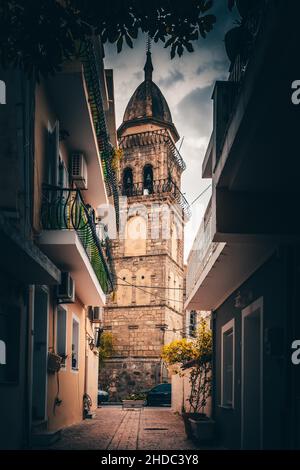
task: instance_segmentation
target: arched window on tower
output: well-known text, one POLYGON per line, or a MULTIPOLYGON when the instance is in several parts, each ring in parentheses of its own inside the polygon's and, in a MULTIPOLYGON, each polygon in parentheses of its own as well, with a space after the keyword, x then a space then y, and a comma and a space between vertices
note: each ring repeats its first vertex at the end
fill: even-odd
POLYGON ((127 196, 131 196, 133 193, 133 173, 131 168, 129 167, 128 167, 124 169, 123 176, 123 183, 122 194, 127 196))
POLYGON ((153 192, 153 169, 152 165, 148 164, 144 166, 143 173, 143 184, 144 194, 152 194, 153 192))

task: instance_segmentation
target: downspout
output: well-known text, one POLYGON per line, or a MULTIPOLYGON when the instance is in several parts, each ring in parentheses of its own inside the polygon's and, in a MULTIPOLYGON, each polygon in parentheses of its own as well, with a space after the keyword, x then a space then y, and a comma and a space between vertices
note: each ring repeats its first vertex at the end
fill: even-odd
POLYGON ((87 339, 87 322, 88 316, 87 318, 87 313, 86 309, 84 309, 85 315, 85 330, 84 334, 85 342, 85 362, 84 381, 84 394, 87 394, 87 384, 88 376, 87 378, 88 370, 88 358, 87 339))
POLYGON ((33 369, 33 348, 34 326, 34 299, 35 287, 34 285, 30 285, 27 291, 26 305, 27 313, 27 335, 26 340, 27 344, 26 351, 26 358, 25 363, 26 367, 25 384, 26 393, 25 416, 25 434, 24 443, 26 448, 31 448, 32 434, 32 391, 33 369))

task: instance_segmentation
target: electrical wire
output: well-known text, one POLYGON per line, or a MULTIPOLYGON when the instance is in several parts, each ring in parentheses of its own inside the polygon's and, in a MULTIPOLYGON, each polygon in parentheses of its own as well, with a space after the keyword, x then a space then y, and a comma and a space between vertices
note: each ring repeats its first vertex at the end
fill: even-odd
MULTIPOLYGON (((133 287, 140 288, 140 287, 142 288, 157 289, 161 289, 178 290, 183 291, 186 289, 179 287, 178 288, 172 287, 166 287, 154 286, 140 285, 136 285, 132 284, 133 287)), ((123 284, 117 283, 117 286, 126 286, 126 284, 123 284)))
MULTIPOLYGON (((116 276, 116 277, 124 282, 129 286, 134 287, 142 291, 143 292, 151 295, 153 293, 148 291, 147 291, 142 288, 139 287, 123 279, 122 279, 118 276, 116 276)), ((181 300, 172 299, 168 298, 164 298, 158 295, 155 296, 157 297, 164 301, 176 302, 180 303, 184 303, 183 299, 181 300)), ((168 289, 168 287, 164 288, 167 289, 168 289)))
POLYGON ((189 207, 190 207, 202 196, 206 193, 206 191, 212 186, 211 184, 203 190, 191 203, 190 205, 189 203, 189 207))

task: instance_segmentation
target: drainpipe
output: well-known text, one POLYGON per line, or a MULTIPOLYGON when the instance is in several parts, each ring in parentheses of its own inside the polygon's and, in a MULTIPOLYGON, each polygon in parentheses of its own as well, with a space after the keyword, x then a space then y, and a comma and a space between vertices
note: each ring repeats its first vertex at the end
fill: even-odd
POLYGON ((87 392, 87 384, 88 376, 87 378, 88 370, 88 358, 87 339, 87 313, 86 309, 84 309, 85 313, 85 330, 84 334, 85 342, 85 362, 84 381, 84 394, 88 393, 87 392))
POLYGON ((25 403, 25 436, 24 443, 26 448, 31 448, 32 428, 32 391, 33 369, 33 346, 34 324, 34 299, 35 287, 34 285, 30 285, 27 291, 26 305, 27 313, 27 323, 26 328, 27 332, 26 343, 26 352, 25 367, 26 365, 25 382, 26 399, 25 403))

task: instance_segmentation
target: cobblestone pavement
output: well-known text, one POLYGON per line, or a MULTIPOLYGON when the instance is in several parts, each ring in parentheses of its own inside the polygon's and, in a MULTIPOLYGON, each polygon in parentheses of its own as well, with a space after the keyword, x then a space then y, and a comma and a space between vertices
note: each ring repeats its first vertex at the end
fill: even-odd
POLYGON ((128 449, 163 450, 194 450, 198 448, 190 441, 186 439, 183 421, 181 417, 171 411, 170 408, 145 408, 141 410, 124 410, 120 407, 114 406, 105 406, 98 409, 96 413, 96 418, 91 420, 86 420, 77 425, 71 426, 63 430, 61 440, 50 448, 55 449, 106 449, 113 450, 117 449, 124 450, 128 449))

